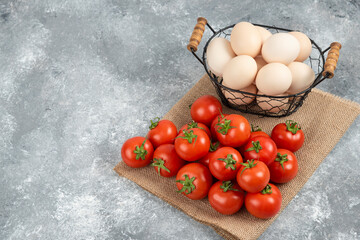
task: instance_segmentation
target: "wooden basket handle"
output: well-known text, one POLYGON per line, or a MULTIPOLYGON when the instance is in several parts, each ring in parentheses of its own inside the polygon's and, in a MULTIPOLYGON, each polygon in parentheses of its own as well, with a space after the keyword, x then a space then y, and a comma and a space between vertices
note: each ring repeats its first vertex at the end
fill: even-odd
POLYGON ((330 51, 329 51, 325 62, 323 74, 321 74, 325 77, 331 78, 334 76, 334 72, 336 68, 339 57, 339 51, 341 48, 341 44, 338 42, 332 42, 330 46, 330 51))
POLYGON ((205 25, 207 24, 207 20, 203 17, 199 17, 197 20, 197 24, 195 25, 194 29, 190 38, 189 45, 188 43, 187 48, 190 52, 192 51, 196 52, 197 50, 197 48, 201 41, 203 34, 205 30, 205 25))

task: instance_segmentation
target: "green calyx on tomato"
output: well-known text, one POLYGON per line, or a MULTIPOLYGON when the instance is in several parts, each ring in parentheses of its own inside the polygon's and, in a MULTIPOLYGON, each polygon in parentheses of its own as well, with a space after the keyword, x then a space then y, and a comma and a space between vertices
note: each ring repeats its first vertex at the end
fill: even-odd
POLYGON ((235 191, 240 191, 237 189, 232 187, 233 185, 232 181, 223 181, 221 186, 219 187, 224 190, 222 191, 225 192, 226 192, 230 190, 235 191))
POLYGON ((198 126, 198 123, 194 121, 192 121, 192 122, 187 124, 187 130, 194 128, 196 128, 200 129, 205 130, 204 128, 198 126))
POLYGON ((159 124, 160 118, 158 117, 154 118, 156 119, 150 120, 151 123, 149 127, 150 130, 154 129, 156 126, 157 128, 158 122, 159 124))
POLYGON ((246 152, 254 150, 256 153, 260 153, 259 152, 262 148, 262 146, 261 146, 259 141, 254 142, 253 140, 252 143, 253 147, 251 147, 244 151, 246 151, 246 152))
POLYGON ((252 123, 251 125, 251 132, 255 132, 262 131, 262 129, 258 126, 254 126, 252 123))
POLYGON ((189 194, 196 188, 194 184, 193 185, 193 181, 197 178, 193 177, 192 176, 191 180, 187 174, 185 174, 185 180, 179 180, 175 181, 178 182, 182 184, 183 185, 182 189, 181 189, 176 192, 180 193, 185 192, 185 194, 189 194))
POLYGON ((234 126, 230 126, 231 122, 231 120, 226 120, 228 119, 223 118, 224 123, 220 123, 220 122, 215 125, 220 127, 216 130, 223 135, 226 135, 231 128, 235 128, 234 126))
POLYGON ((271 187, 268 183, 267 186, 260 192, 263 194, 271 194, 272 192, 271 187))
POLYGON ((223 161, 226 163, 225 168, 229 168, 229 166, 232 170, 236 170, 236 165, 235 167, 236 161, 236 159, 235 161, 232 154, 227 154, 227 157, 225 158, 218 158, 218 160, 223 161))
POLYGON ((183 130, 183 132, 184 136, 179 136, 175 138, 181 138, 187 140, 189 144, 193 143, 193 139, 195 138, 194 145, 197 139, 197 135, 194 134, 193 130, 187 131, 188 130, 183 130))
POLYGON ((296 134, 298 130, 302 129, 301 128, 298 124, 298 123, 292 120, 286 120, 285 122, 287 130, 293 133, 294 134, 296 134))
POLYGON ((209 152, 213 152, 217 150, 220 144, 220 142, 218 141, 213 144, 211 141, 210 144, 209 152))
POLYGON ((140 147, 138 146, 137 145, 134 151, 133 151, 136 155, 136 160, 139 160, 140 157, 142 160, 145 160, 145 157, 148 152, 146 152, 148 151, 144 149, 144 145, 147 139, 145 139, 140 147))
POLYGON ((275 160, 277 162, 279 162, 282 167, 283 171, 284 169, 283 163, 289 160, 287 157, 289 155, 285 154, 281 155, 280 153, 277 153, 277 156, 275 160))
POLYGON ((247 160, 247 163, 239 163, 244 166, 244 168, 241 172, 240 174, 241 176, 243 172, 247 169, 249 169, 254 167, 258 164, 253 162, 256 160, 253 159, 251 160, 247 160))
POLYGON ((164 166, 165 163, 163 159, 159 158, 154 158, 153 161, 153 163, 151 163, 151 166, 158 167, 158 173, 160 177, 160 170, 163 169, 166 171, 170 173, 170 170, 164 166))

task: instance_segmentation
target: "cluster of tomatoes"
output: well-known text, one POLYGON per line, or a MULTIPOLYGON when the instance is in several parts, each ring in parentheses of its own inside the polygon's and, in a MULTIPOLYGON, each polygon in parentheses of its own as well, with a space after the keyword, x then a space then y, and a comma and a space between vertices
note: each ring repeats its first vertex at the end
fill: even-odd
POLYGON ((203 199, 207 196, 212 207, 218 212, 228 215, 233 214, 240 210, 243 204, 250 213, 256 217, 265 219, 274 216, 280 210, 282 199, 280 191, 273 183, 285 183, 293 179, 298 171, 297 159, 293 152, 297 151, 304 143, 304 134, 297 123, 289 120, 284 123, 280 123, 274 127, 270 136, 257 127, 253 127, 243 116, 236 114, 222 114, 222 105, 214 96, 206 95, 197 99, 191 106, 191 115, 193 122, 186 124, 178 132, 174 123, 168 120, 162 120, 158 118, 151 122, 150 129, 146 137, 135 137, 127 140, 124 144, 121 151, 122 159, 128 166, 136 168, 143 167, 151 164, 159 175, 165 177, 172 177, 176 175, 176 184, 178 192, 193 200, 203 199))

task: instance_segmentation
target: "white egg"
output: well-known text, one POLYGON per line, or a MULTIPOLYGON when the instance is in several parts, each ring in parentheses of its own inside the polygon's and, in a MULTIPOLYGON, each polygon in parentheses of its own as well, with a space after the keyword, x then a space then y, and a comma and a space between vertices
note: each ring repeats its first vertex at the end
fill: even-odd
MULTIPOLYGON (((257 96, 256 98, 258 106, 262 109, 266 111, 268 111, 272 113, 278 113, 282 110, 287 110, 289 106, 288 103, 289 99, 287 98, 283 98, 263 97, 257 96)), ((262 92, 258 91, 257 95, 267 95, 262 92)), ((275 95, 278 96, 287 96, 287 94, 278 94, 280 95, 275 95)))
POLYGON ((265 61, 269 63, 281 63, 286 65, 294 61, 298 56, 300 49, 300 45, 298 40, 292 35, 288 33, 276 33, 267 39, 264 43, 262 49, 261 54, 265 61))
POLYGON ((259 91, 263 92, 267 95, 276 95, 281 94, 287 91, 291 85, 292 79, 292 75, 290 69, 286 65, 279 63, 269 63, 260 69, 256 77, 256 85, 259 91))
POLYGON ((292 82, 289 89, 286 91, 292 94, 298 93, 306 89, 311 86, 315 79, 315 74, 311 67, 304 63, 300 62, 293 62, 288 65, 292 75, 292 82))
POLYGON ((256 75, 257 69, 257 65, 255 61, 252 57, 245 55, 241 55, 236 57, 229 61, 229 62, 225 67, 223 74, 223 80, 222 84, 227 87, 234 89, 242 89, 249 86, 253 81, 256 75))
POLYGON ((225 66, 230 60, 236 56, 231 47, 230 43, 227 39, 223 38, 214 38, 210 43, 207 49, 206 55, 207 57, 207 61, 210 71, 216 75, 221 77, 223 73, 225 66))
POLYGON ((237 24, 236 24, 233 29, 231 33, 231 38, 230 40, 233 51, 238 55, 248 55, 252 57, 256 56, 260 53, 261 49, 262 41, 261 36, 258 30, 253 24, 246 22, 241 22, 237 24))
MULTIPOLYGON (((229 102, 234 104, 241 105, 250 104, 255 98, 256 97, 249 94, 245 94, 237 92, 231 91, 225 89, 223 92, 225 96, 228 100, 229 102)), ((256 94, 257 90, 256 86, 252 84, 247 87, 243 89, 240 89, 240 91, 256 94)))
POLYGON ((255 26, 259 32, 262 40, 262 44, 263 43, 272 35, 271 32, 264 28, 259 26, 255 26))
POLYGON ((310 56, 312 49, 312 45, 310 40, 304 33, 298 32, 292 32, 288 33, 290 34, 296 38, 299 42, 300 46, 300 50, 298 55, 295 61, 303 62, 304 61, 310 56))

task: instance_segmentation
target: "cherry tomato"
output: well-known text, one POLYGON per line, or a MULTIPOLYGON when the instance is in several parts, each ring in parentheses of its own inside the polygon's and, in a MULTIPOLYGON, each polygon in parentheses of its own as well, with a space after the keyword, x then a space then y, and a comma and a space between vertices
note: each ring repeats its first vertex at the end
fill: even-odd
POLYGON ((217 141, 216 130, 216 124, 220 123, 220 120, 225 117, 229 115, 230 114, 221 114, 217 116, 213 119, 210 129, 212 138, 213 141, 217 141))
POLYGON ((222 147, 223 146, 219 143, 221 142, 213 142, 215 143, 211 143, 210 146, 209 151, 204 157, 199 160, 199 164, 200 163, 208 167, 209 167, 209 164, 211 156, 214 155, 214 154, 218 149, 222 147))
POLYGON ((208 153, 210 145, 210 140, 207 134, 203 130, 195 128, 196 129, 187 130, 183 130, 183 132, 176 138, 175 143, 175 149, 177 154, 183 159, 187 161, 194 161, 198 160, 203 157, 208 153))
POLYGON ((270 173, 268 168, 263 162, 255 160, 249 160, 245 163, 242 163, 243 166, 240 169, 237 174, 237 181, 241 188, 246 191, 252 193, 258 192, 262 190, 269 183, 270 177, 270 173))
POLYGON ((213 96, 209 95, 204 95, 196 100, 191 106, 190 112, 191 114, 192 119, 196 122, 206 124, 204 125, 210 126, 211 123, 214 118, 222 112, 222 106, 218 99, 213 96))
POLYGON ((286 149, 292 152, 295 152, 301 148, 304 142, 304 134, 299 125, 295 122, 291 120, 287 120, 285 123, 281 123, 276 125, 273 129, 271 134, 271 138, 273 139, 279 149, 280 148, 286 149))
POLYGON ((154 148, 156 148, 161 145, 170 143, 170 144, 174 143, 174 141, 177 135, 177 129, 173 122, 169 120, 161 120, 158 117, 153 120, 151 120, 151 125, 150 123, 149 129, 150 129, 147 135, 147 136, 152 144, 153 144, 154 148))
POLYGON ((257 136, 263 136, 271 138, 270 137, 267 133, 266 133, 263 131, 262 130, 259 126, 253 126, 251 123, 251 134, 250 139, 257 136))
POLYGON ((236 114, 231 114, 220 120, 220 123, 216 124, 216 134, 217 138, 223 145, 233 147, 239 147, 244 144, 249 140, 251 132, 250 124, 243 116, 236 114))
POLYGON ((152 145, 150 141, 143 137, 138 136, 140 137, 134 137, 127 140, 123 145, 121 151, 121 156, 124 162, 129 166, 134 168, 138 168, 147 166, 151 162, 153 155, 154 150, 152 145))
POLYGON ((281 207, 282 200, 282 196, 279 189, 273 184, 268 184, 261 192, 253 193, 248 193, 245 197, 245 206, 249 213, 258 218, 265 219, 270 218, 276 215, 279 211, 281 207))
POLYGON ((211 137, 211 133, 209 129, 205 124, 201 123, 199 123, 192 121, 192 122, 185 125, 181 127, 181 128, 178 133, 178 134, 182 133, 183 130, 189 130, 195 128, 201 129, 205 131, 209 137, 210 139, 211 137))
POLYGON ((209 202, 212 207, 221 214, 228 215, 234 214, 240 210, 244 202, 245 194, 238 184, 231 181, 219 181, 211 186, 208 196, 209 202))
POLYGON ((284 149, 278 149, 277 153, 277 157, 273 163, 269 165, 270 177, 271 181, 277 183, 284 183, 288 182, 293 179, 297 175, 298 169, 298 162, 296 157, 291 151, 284 149))
POLYGON ((263 162, 268 166, 275 160, 277 152, 277 148, 275 143, 271 138, 262 136, 258 136, 253 138, 250 141, 244 145, 244 158, 247 160, 251 159, 255 159, 263 162))
POLYGON ((241 167, 241 163, 243 163, 243 160, 239 152, 235 149, 231 147, 223 147, 219 149, 210 157, 209 167, 210 171, 214 177, 222 181, 224 181, 231 180, 235 178, 237 173, 241 167))
POLYGON ((177 174, 176 179, 176 184, 179 191, 177 192, 181 193, 187 197, 194 200, 198 200, 206 197, 212 184, 212 176, 208 168, 203 165, 199 163, 191 163, 182 167, 177 174))
POLYGON ((171 177, 176 175, 180 168, 184 165, 185 165, 185 161, 182 159, 176 154, 175 147, 173 144, 163 144, 158 147, 154 152, 153 157, 153 163, 150 165, 154 167, 158 174, 164 177, 171 177))

